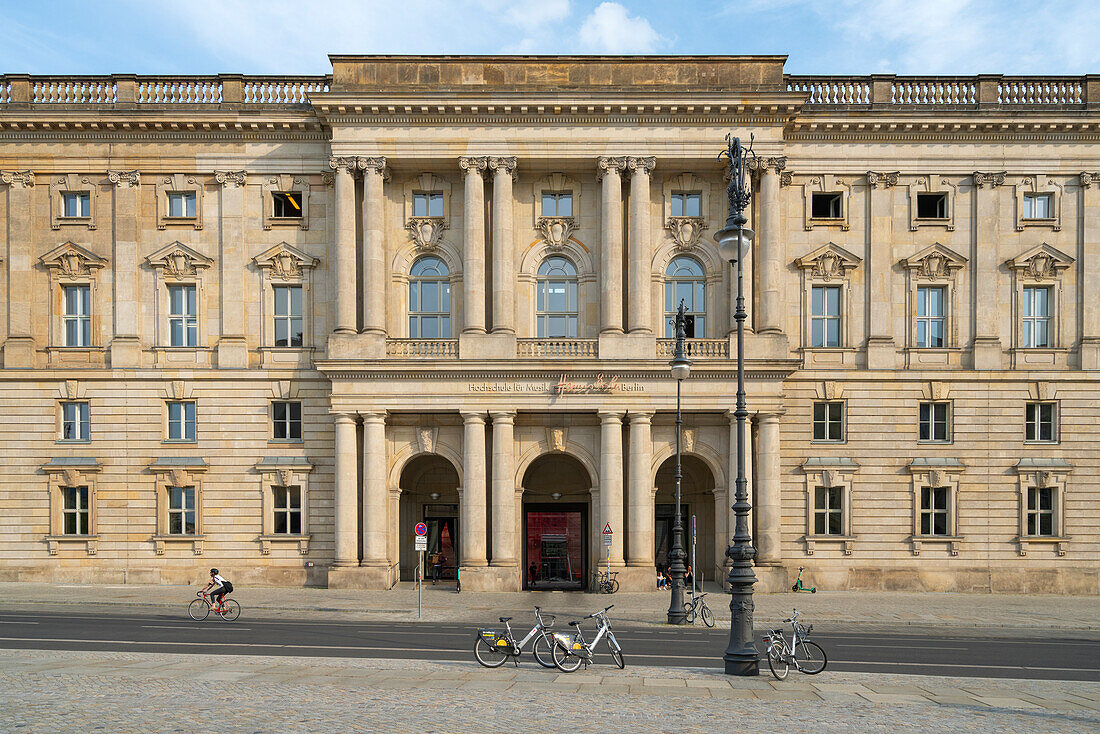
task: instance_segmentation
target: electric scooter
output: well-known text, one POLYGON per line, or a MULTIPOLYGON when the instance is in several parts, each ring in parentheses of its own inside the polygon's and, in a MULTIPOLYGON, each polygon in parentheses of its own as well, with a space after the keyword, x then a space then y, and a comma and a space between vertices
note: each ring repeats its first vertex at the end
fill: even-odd
POLYGON ((797 592, 805 592, 816 593, 816 587, 805 587, 802 580, 802 573, 804 569, 803 567, 799 567, 799 573, 796 582, 792 587, 792 591, 797 592))

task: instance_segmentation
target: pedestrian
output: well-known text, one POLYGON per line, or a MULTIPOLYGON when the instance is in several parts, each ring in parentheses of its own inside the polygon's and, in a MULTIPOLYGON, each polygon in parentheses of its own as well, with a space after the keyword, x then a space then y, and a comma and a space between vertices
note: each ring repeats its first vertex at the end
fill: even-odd
POLYGON ((442 552, 437 551, 432 554, 430 559, 432 570, 432 584, 436 585, 440 578, 444 559, 442 552))

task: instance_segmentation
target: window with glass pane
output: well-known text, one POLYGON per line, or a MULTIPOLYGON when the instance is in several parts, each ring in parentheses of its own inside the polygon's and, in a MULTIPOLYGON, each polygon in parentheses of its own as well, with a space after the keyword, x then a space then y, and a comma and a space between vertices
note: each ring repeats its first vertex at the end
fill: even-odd
POLYGON ((195 403, 191 401, 173 401, 168 403, 168 440, 194 441, 196 433, 196 418, 195 403))
POLYGON ((63 402, 62 407, 62 440, 83 441, 89 440, 89 402, 63 402))
POLYGON ((86 347, 91 346, 91 290, 90 285, 65 285, 63 289, 63 317, 64 345, 68 347, 86 347))
POLYGON ((1030 487, 1028 491, 1027 534, 1031 536, 1054 536, 1054 488, 1042 488, 1030 487))
POLYGON ((168 208, 168 217, 173 217, 192 218, 196 216, 197 195, 193 192, 171 192, 167 194, 168 208))
POLYGON ((274 487, 274 518, 273 531, 277 534, 301 534, 302 526, 301 491, 299 487, 274 487))
POLYGON ((542 194, 542 216, 547 217, 573 217, 572 196, 571 192, 544 192, 542 194))
POLYGON ((922 535, 949 535, 949 489, 945 487, 921 487, 920 531, 922 535))
POLYGON ((63 217, 90 217, 90 194, 85 192, 67 192, 62 194, 63 212, 63 217))
POLYGON ((842 487, 816 487, 815 494, 815 535, 843 535, 843 509, 842 505, 843 491, 842 487))
POLYGON ((811 295, 812 305, 811 320, 811 347, 840 347, 840 306, 841 288, 837 286, 813 286, 811 295))
POLYGON ((815 441, 843 441, 843 402, 822 402, 814 402, 814 410, 813 425, 815 441))
POLYGON ((300 192, 275 192, 272 194, 273 200, 273 218, 301 218, 303 215, 302 204, 302 196, 300 192))
POLYGON ((449 270, 442 260, 433 256, 419 258, 411 267, 409 285, 409 338, 435 339, 440 338, 450 338, 450 293, 449 270))
POLYGON ((277 440, 301 440, 302 434, 301 403, 296 401, 278 401, 272 403, 273 433, 273 438, 277 440))
POLYGON ((276 347, 301 347, 303 343, 302 286, 274 286, 274 330, 276 347))
POLYGON ((546 259, 540 266, 537 273, 536 309, 537 327, 537 337, 542 338, 559 338, 576 337, 578 333, 578 291, 577 272, 575 266, 566 258, 554 256, 546 259))
POLYGON ((1025 194, 1023 200, 1023 219, 1046 219, 1053 218, 1053 194, 1025 194))
POLYGON ((62 530, 64 535, 88 535, 90 531, 89 487, 83 486, 75 487, 61 487, 63 500, 62 515, 62 530))
POLYGON ((671 194, 670 211, 671 216, 697 217, 701 215, 701 192, 674 192, 671 194))
POLYGON ((947 441, 949 437, 949 426, 948 422, 949 404, 945 402, 926 402, 920 404, 919 427, 919 441, 947 441))
POLYGON ((168 521, 168 533, 174 535, 196 535, 195 488, 191 486, 178 487, 170 485, 167 489, 169 496, 168 521))
POLYGON ((443 217, 443 192, 430 192, 418 191, 413 193, 413 216, 420 217, 443 217))
POLYGON ((193 285, 174 285, 169 287, 169 319, 170 347, 197 347, 197 287, 193 285))
POLYGON ((686 314, 694 318, 694 333, 687 336, 697 338, 706 338, 706 284, 704 270, 700 263, 691 257, 681 256, 673 259, 666 269, 665 292, 665 338, 675 338, 674 320, 681 300, 685 303, 686 314))
POLYGON ((1055 423, 1055 403, 1047 402, 1034 402, 1026 404, 1026 416, 1025 441, 1051 442, 1056 440, 1055 423))
POLYGON ((1050 289, 1046 287, 1023 287, 1022 299, 1021 346, 1025 348, 1047 348, 1051 346, 1050 331, 1050 289))
POLYGON ((945 287, 917 287, 916 348, 940 348, 944 347, 945 315, 944 301, 945 295, 945 287))

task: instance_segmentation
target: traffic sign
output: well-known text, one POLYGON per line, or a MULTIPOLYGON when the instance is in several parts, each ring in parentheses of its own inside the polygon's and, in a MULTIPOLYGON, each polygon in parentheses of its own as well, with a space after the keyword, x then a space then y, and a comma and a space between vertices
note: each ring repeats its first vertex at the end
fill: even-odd
POLYGON ((612 545, 612 535, 608 534, 603 534, 603 545, 609 547, 612 545))
POLYGON ((415 537, 415 546, 414 550, 419 551, 427 551, 427 537, 423 535, 419 535, 415 537))
POLYGON ((604 535, 612 535, 613 533, 609 522, 607 523, 606 523, 604 528, 602 532, 603 532, 604 535))
POLYGON ((416 524, 414 529, 416 536, 421 537, 426 536, 428 531, 426 526, 424 522, 420 522, 416 524))

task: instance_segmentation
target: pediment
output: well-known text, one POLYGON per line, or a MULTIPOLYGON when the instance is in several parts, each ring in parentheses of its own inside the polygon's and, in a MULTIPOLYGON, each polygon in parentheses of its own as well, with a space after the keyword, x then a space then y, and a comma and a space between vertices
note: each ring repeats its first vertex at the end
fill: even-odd
POLYGON ((47 253, 40 258, 40 262, 49 269, 55 269, 61 274, 67 276, 75 276, 88 275, 106 266, 108 260, 72 242, 68 241, 47 253))
POLYGON ((1044 278, 1056 277, 1059 271, 1067 268, 1074 262, 1074 258, 1046 243, 1042 243, 1027 250, 1014 258, 1007 261, 1008 268, 1018 271, 1025 271, 1028 276, 1039 279, 1044 278))
POLYGON ((929 278, 948 277, 955 271, 964 267, 969 260, 964 256, 939 243, 935 243, 910 257, 902 259, 900 263, 903 268, 913 271, 918 271, 918 275, 929 278))
POLYGON ((209 268, 214 261, 196 250, 180 242, 176 241, 156 251, 146 258, 149 265, 163 271, 167 277, 179 277, 193 275, 202 269, 209 268))
POLYGON ((303 271, 316 267, 319 263, 319 259, 311 256, 285 242, 281 242, 253 258, 257 266, 269 270, 272 277, 284 279, 295 279, 301 277, 303 271))
POLYGON ((834 277, 844 277, 848 271, 852 270, 859 266, 862 261, 860 257, 835 244, 830 242, 795 260, 795 264, 799 269, 812 271, 812 276, 827 280, 834 277))

